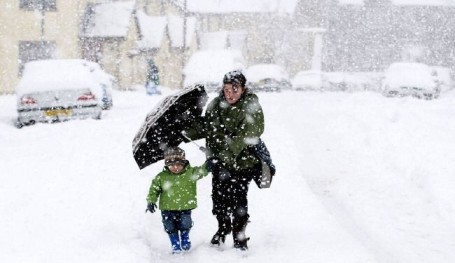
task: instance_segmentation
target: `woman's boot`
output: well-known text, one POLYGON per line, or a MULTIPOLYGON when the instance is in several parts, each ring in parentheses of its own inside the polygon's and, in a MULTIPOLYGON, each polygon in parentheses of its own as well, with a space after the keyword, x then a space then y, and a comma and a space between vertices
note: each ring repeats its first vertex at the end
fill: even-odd
POLYGON ((227 235, 232 231, 231 220, 230 216, 216 216, 218 223, 218 229, 214 236, 212 237, 211 244, 214 245, 218 245, 218 246, 225 242, 226 235, 227 235))
POLYGON ((236 248, 245 251, 243 250, 248 250, 247 242, 250 238, 246 236, 245 232, 248 221, 248 217, 244 217, 239 220, 235 220, 234 223, 233 232, 234 248, 236 248))

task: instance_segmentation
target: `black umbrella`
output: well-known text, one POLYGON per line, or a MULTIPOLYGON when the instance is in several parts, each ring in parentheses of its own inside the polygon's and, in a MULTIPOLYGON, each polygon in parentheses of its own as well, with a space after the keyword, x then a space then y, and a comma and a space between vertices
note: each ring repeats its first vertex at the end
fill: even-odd
POLYGON ((259 139, 259 142, 255 145, 251 147, 251 152, 260 160, 261 164, 261 168, 256 171, 253 177, 255 182, 259 188, 270 188, 271 183, 272 179, 276 172, 276 168, 272 161, 271 155, 262 139, 259 139))
POLYGON ((197 85, 192 88, 187 88, 175 94, 166 97, 158 104, 154 108, 147 116, 145 121, 137 133, 133 141, 133 152, 134 158, 141 170, 151 164, 163 159, 164 150, 170 146, 178 146, 183 140, 182 131, 191 128, 194 123, 200 118, 204 107, 208 98, 207 93, 202 85, 197 85))

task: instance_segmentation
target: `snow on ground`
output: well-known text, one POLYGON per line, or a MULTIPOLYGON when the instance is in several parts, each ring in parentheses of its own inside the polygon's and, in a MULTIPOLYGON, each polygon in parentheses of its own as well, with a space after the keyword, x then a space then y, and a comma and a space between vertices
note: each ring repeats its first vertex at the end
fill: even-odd
MULTIPOLYGON (((248 253, 234 251, 230 236, 224 249, 211 248, 208 243, 216 228, 216 219, 211 215, 210 178, 199 181, 199 207, 193 211, 194 226, 191 235, 194 247, 190 253, 178 256, 170 255, 170 246, 162 226, 159 213, 145 214, 146 203, 145 198, 152 178, 162 167, 162 161, 140 171, 132 157, 131 142, 146 115, 163 96, 146 96, 144 90, 114 93, 114 109, 106 112, 102 120, 85 120, 51 124, 39 124, 17 130, 13 125, 15 114, 15 96, 0 96, 0 199, 0 262, 110 262, 258 262, 319 262, 444 263, 455 262, 455 177, 455 94, 446 93, 438 100, 426 101, 409 98, 386 98, 376 93, 335 93, 287 92, 259 95, 266 117, 266 130, 263 138, 271 151, 278 171, 271 188, 260 190, 252 183, 250 192, 250 223, 246 232, 251 238, 248 253)), ((193 144, 182 145, 193 164, 201 164, 205 158, 193 144)))

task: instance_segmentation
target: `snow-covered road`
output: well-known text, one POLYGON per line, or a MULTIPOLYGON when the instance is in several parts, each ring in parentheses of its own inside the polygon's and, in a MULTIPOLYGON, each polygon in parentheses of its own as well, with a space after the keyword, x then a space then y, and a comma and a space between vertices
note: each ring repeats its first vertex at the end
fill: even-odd
MULTIPOLYGON (((102 120, 89 120, 50 124, 40 124, 18 130, 13 125, 15 114, 15 96, 0 96, 0 199, 0 262, 110 262, 224 262, 307 262, 450 263, 455 261, 455 139, 455 93, 444 94, 439 100, 425 101, 409 98, 388 99, 376 93, 323 93, 287 92, 259 95, 266 117, 266 130, 263 137, 271 152, 278 171, 271 189, 260 190, 252 183, 250 192, 250 223, 246 232, 251 238, 247 255, 234 251, 230 238, 222 251, 209 247, 208 242, 216 229, 216 220, 211 214, 210 179, 200 180, 198 187, 199 207, 193 211, 194 226, 191 235, 194 247, 191 253, 177 257, 169 254, 170 247, 158 214, 145 214, 145 198, 152 178, 162 167, 162 161, 143 170, 138 169, 132 157, 131 147, 132 139, 148 112, 163 96, 147 97, 143 91, 114 92, 114 108, 106 113, 102 120)), ((192 143, 183 146, 191 163, 200 164, 205 159, 192 143)))

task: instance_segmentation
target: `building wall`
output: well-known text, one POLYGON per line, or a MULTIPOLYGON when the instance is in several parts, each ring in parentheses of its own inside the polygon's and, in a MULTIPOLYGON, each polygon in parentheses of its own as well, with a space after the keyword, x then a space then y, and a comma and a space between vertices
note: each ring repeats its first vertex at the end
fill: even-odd
MULTIPOLYGON (((192 51, 196 50, 196 42, 194 37, 190 47, 183 56, 182 49, 172 48, 167 33, 164 36, 160 48, 151 50, 138 50, 136 44, 139 34, 134 15, 131 18, 130 26, 128 34, 125 38, 117 39, 104 40, 102 51, 103 54, 100 63, 106 71, 116 77, 118 82, 117 88, 125 90, 139 86, 144 86, 147 74, 147 61, 152 58, 159 70, 161 85, 173 88, 181 88, 182 82, 182 75, 183 61, 192 51)), ((147 14, 152 16, 167 15, 178 15, 181 10, 163 0, 140 0, 135 3, 138 10, 144 10, 147 14)))
POLYGON ((133 61, 131 57, 131 53, 135 50, 137 39, 138 41, 138 30, 135 24, 134 16, 130 16, 130 28, 128 31, 125 41, 123 41, 119 47, 120 53, 118 59, 115 63, 119 66, 119 87, 122 87, 124 89, 128 89, 132 86, 144 83, 140 80, 135 78, 135 73, 131 74, 134 68, 133 65, 133 61))
POLYGON ((198 14, 198 20, 200 24, 199 30, 203 32, 222 31, 247 31, 246 48, 243 52, 244 57, 248 64, 247 66, 259 63, 276 63, 285 67, 292 76, 297 72, 301 70, 310 69, 312 57, 314 52, 313 48, 314 44, 314 34, 306 33, 301 30, 310 26, 308 25, 295 23, 295 17, 287 16, 286 15, 278 16, 268 13, 263 14, 259 13, 238 13, 227 16, 222 14, 198 14))
MULTIPOLYGON (((43 36, 41 29, 41 18, 40 13, 20 10, 18 0, 1 0, 0 5, 0 58, 2 65, 0 69, 0 93, 13 93, 19 79, 19 41, 37 41, 41 40, 52 41, 56 42, 55 58, 82 58, 82 50, 79 38, 79 25, 88 3, 102 2, 99 0, 57 0, 57 10, 45 13, 44 23, 45 27, 43 36)), ((232 14, 228 15, 202 14, 187 14, 190 16, 197 16, 199 25, 197 28, 203 32, 222 30, 233 31, 244 31, 248 33, 244 55, 248 65, 265 62, 279 63, 295 71, 307 67, 312 55, 305 54, 311 52, 311 48, 304 48, 312 45, 312 41, 292 40, 298 43, 287 43, 286 35, 290 30, 293 17, 277 17, 271 18, 271 14, 232 14), (276 53, 277 48, 292 45, 303 45, 298 49, 307 53, 297 54, 292 50, 288 50, 294 60, 290 62, 287 58, 280 61, 284 53, 276 53), (284 23, 284 28, 276 27, 279 23, 284 23)), ((152 52, 140 52, 134 48, 138 37, 137 27, 133 15, 130 22, 131 26, 127 36, 121 39, 102 39, 102 57, 100 63, 109 73, 117 77, 119 89, 128 89, 135 85, 144 85, 147 67, 146 62, 149 57, 153 58, 160 71, 160 77, 161 85, 180 88, 182 84, 182 70, 184 63, 197 48, 197 40, 194 36, 189 49, 183 54, 181 49, 171 48, 168 35, 164 36, 161 48, 152 52)), ((165 0, 137 0, 136 5, 137 9, 145 10, 148 15, 182 15, 182 9, 165 0)))
POLYGON ((19 1, 15 0, 2 0, 0 6, 0 60, 1 64, 0 75, 0 94, 13 93, 19 80, 19 41, 55 41, 56 45, 55 58, 76 58, 80 57, 80 50, 78 41, 79 19, 78 15, 83 12, 75 12, 75 10, 84 10, 87 0, 57 0, 57 10, 46 12, 44 16, 44 31, 42 34, 41 19, 41 15, 39 11, 27 11, 19 9, 19 1))

